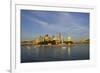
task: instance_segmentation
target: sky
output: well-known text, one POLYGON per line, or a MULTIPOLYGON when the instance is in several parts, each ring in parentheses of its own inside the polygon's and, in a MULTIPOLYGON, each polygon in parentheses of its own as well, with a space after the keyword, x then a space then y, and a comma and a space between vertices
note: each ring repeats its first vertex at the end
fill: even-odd
POLYGON ((49 34, 47 35, 52 36, 56 34, 57 33, 61 33, 64 38, 68 37, 68 36, 72 37, 73 40, 88 39, 89 37, 89 13, 84 13, 80 12, 82 13, 76 12, 72 12, 56 11, 47 11, 31 10, 21 10, 21 40, 32 40, 36 37, 41 35, 42 36, 46 35, 44 34, 49 34))

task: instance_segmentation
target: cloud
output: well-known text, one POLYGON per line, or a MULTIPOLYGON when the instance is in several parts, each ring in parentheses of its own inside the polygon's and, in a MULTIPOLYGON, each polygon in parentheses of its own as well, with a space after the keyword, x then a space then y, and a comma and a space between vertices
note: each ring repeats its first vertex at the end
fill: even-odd
MULTIPOLYGON (((35 16, 29 16, 28 15, 25 17, 33 23, 32 25, 37 25, 38 27, 35 28, 39 28, 40 27, 40 29, 37 30, 40 30, 41 32, 44 32, 44 31, 49 33, 54 32, 54 33, 61 32, 62 34, 66 35, 66 34, 69 34, 76 37, 82 37, 83 36, 84 37, 84 36, 87 36, 88 37, 89 36, 89 27, 87 27, 89 24, 87 23, 87 25, 86 26, 85 19, 83 18, 84 19, 84 22, 81 21, 83 19, 80 19, 80 18, 73 16, 75 14, 73 13, 73 15, 71 13, 65 13, 65 12, 63 12, 62 13, 60 12, 60 13, 57 13, 56 14, 52 16, 52 14, 49 12, 47 16, 48 16, 48 19, 45 20, 42 20, 45 19, 45 17, 47 18, 46 15, 43 17, 43 15, 42 14, 39 14, 40 16, 41 17, 41 15, 42 15, 42 18, 39 18, 39 16, 38 17, 35 17, 35 16), (51 15, 52 17, 53 17, 53 19, 55 19, 55 22, 49 22, 49 20, 52 20, 52 19, 49 19, 49 17, 51 15), (37 24, 34 24, 34 22, 37 24), (42 19, 42 18, 44 18, 42 19), (48 16, 49 15, 49 16, 48 16), (48 20, 48 21, 47 20, 48 20), (85 25, 84 25, 85 24, 85 25)), ((32 13, 34 15, 34 13, 32 13)), ((35 14, 36 14, 36 13, 35 14)), ((38 14, 38 13, 37 13, 38 14)), ((82 17, 81 17, 82 18, 82 17)))

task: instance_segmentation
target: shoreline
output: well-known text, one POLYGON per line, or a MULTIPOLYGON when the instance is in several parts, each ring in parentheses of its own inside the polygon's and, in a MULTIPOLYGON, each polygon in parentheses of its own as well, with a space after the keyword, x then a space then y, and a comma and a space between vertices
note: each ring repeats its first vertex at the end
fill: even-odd
POLYGON ((85 44, 89 45, 89 43, 75 43, 73 44, 60 44, 48 45, 49 44, 45 45, 43 45, 37 44, 39 45, 29 44, 21 44, 21 46, 67 46, 80 45, 87 45, 85 44))

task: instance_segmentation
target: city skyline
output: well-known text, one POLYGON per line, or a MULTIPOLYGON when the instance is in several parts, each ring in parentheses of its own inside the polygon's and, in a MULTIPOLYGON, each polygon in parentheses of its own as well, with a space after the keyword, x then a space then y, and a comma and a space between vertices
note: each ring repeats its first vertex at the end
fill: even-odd
POLYGON ((71 36, 73 40, 78 40, 84 38, 89 39, 89 13, 85 13, 73 12, 68 12, 52 11, 47 11, 31 10, 21 10, 21 40, 31 40, 35 38, 37 36, 41 36, 39 35, 44 36, 46 34, 50 35, 51 36, 55 35, 57 33, 61 33, 63 37, 71 36))

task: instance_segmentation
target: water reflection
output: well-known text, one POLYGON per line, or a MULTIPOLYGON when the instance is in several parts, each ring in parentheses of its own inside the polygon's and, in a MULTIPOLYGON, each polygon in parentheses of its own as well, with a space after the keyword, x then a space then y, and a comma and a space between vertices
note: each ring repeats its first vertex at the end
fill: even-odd
POLYGON ((54 61, 69 60, 78 60, 85 59, 89 59, 89 45, 85 44, 84 45, 80 44, 82 45, 71 45, 57 46, 54 45, 50 46, 41 45, 33 46, 35 45, 29 46, 21 46, 21 62, 39 62, 42 61, 40 62, 45 61, 54 61))
POLYGON ((71 53, 71 49, 70 51, 71 47, 72 46, 68 45, 68 54, 70 57, 71 53))

